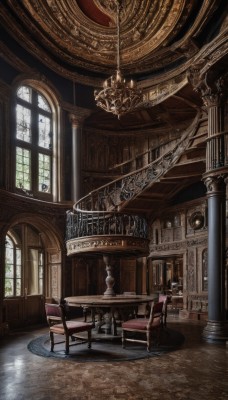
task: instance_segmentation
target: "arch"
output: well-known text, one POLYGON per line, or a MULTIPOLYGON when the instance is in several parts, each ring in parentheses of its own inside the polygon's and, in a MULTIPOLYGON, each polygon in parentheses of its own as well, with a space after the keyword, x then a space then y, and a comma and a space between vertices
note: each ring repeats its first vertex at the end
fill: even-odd
POLYGON ((21 86, 27 86, 38 92, 45 97, 49 104, 51 109, 52 117, 52 183, 52 194, 54 202, 61 201, 62 197, 62 191, 61 176, 60 176, 62 169, 62 152, 63 150, 61 134, 61 99, 60 95, 54 86, 42 75, 36 73, 30 76, 23 74, 19 75, 14 81, 12 85, 13 95, 13 103, 16 104, 16 93, 17 89, 21 86))
MULTIPOLYGON (((5 237, 8 232, 13 229, 17 226, 22 226, 22 225, 30 227, 34 229, 39 233, 41 241, 42 242, 46 257, 45 266, 45 272, 44 291, 43 295, 48 299, 53 298, 58 300, 62 297, 63 285, 63 269, 62 267, 64 258, 62 255, 64 250, 63 245, 64 242, 61 234, 51 222, 36 214, 29 214, 24 213, 14 217, 6 224, 2 232, 5 237)), ((22 293, 26 292, 25 287, 22 293)))

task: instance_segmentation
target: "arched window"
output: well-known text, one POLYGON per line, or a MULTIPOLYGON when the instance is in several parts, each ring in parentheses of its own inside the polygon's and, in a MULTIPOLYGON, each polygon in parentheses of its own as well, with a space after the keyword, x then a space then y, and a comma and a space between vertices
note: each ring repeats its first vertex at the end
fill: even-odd
POLYGON ((40 92, 29 86, 24 85, 17 88, 16 99, 16 146, 15 169, 15 184, 16 188, 32 196, 49 200, 52 200, 52 190, 53 184, 52 180, 53 170, 52 166, 53 162, 53 122, 51 106, 46 98, 40 92))
POLYGON ((27 224, 18 224, 11 229, 7 234, 5 238, 5 280, 4 297, 8 297, 26 295, 42 295, 44 291, 45 261, 45 249, 40 237, 40 232, 35 228, 27 224))
POLYGON ((5 293, 5 297, 14 296, 21 296, 21 290, 22 286, 21 282, 22 274, 21 253, 21 249, 17 245, 13 239, 12 239, 6 234, 5 245, 5 293))

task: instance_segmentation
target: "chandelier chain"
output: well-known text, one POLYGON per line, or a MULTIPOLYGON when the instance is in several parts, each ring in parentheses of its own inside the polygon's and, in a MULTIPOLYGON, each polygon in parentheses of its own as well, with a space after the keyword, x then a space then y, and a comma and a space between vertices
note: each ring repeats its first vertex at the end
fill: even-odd
POLYGON ((122 3, 121 0, 116 0, 117 9, 116 13, 117 35, 117 66, 116 75, 113 75, 103 82, 103 89, 100 91, 95 90, 94 92, 96 104, 107 112, 110 112, 117 116, 120 120, 120 116, 129 112, 133 111, 142 101, 142 92, 139 90, 137 88, 136 82, 133 81, 127 82, 122 75, 120 67, 120 11, 122 7, 122 3))

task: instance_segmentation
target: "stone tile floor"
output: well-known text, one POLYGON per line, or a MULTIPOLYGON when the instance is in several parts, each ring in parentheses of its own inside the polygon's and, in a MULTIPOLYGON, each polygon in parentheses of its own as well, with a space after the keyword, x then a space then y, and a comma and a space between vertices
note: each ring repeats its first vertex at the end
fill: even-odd
POLYGON ((27 346, 30 340, 47 332, 47 327, 31 330, 31 329, 20 331, 0 339, 0 400, 120 400, 228 400, 228 346, 224 344, 211 344, 203 342, 200 337, 205 323, 198 321, 181 320, 169 314, 168 319, 169 327, 179 331, 185 335, 185 343, 177 350, 160 356, 133 361, 115 362, 87 362, 81 363, 37 356, 28 351, 27 346))

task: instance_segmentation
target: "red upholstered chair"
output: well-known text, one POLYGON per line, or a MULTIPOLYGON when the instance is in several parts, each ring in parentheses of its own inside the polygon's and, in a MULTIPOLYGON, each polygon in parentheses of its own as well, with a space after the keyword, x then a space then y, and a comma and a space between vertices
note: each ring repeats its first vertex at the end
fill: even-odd
POLYGON ((132 342, 145 343, 147 346, 147 351, 150 352, 152 343, 152 336, 154 332, 156 336, 157 345, 160 341, 160 333, 162 326, 163 306, 163 302, 159 302, 151 305, 151 309, 149 318, 137 318, 126 321, 122 323, 122 346, 124 349, 126 341, 132 342), (145 334, 146 338, 144 340, 143 337, 145 334), (139 334, 143 338, 139 338, 139 334), (135 332, 135 337, 132 336, 135 332), (131 336, 129 337, 129 331, 131 336))
MULTIPOLYGON (((65 353, 69 355, 69 347, 70 345, 69 343, 70 337, 74 342, 76 339, 80 339, 80 343, 84 343, 88 342, 88 348, 92 347, 91 346, 91 331, 94 324, 85 322, 69 320, 71 321, 66 321, 66 314, 65 310, 64 305, 46 303, 45 308, 47 320, 49 326, 49 330, 51 343, 51 351, 55 350, 53 345, 65 342, 65 353), (65 340, 61 342, 54 342, 54 334, 61 335, 65 335, 65 340), (88 339, 82 339, 76 335, 82 332, 88 332, 88 339)), ((78 344, 77 342, 72 344, 78 344)))
POLYGON ((163 326, 167 327, 166 326, 167 322, 166 323, 167 317, 167 307, 168 299, 168 295, 160 294, 159 295, 158 302, 163 302, 163 313, 162 320, 163 326))

